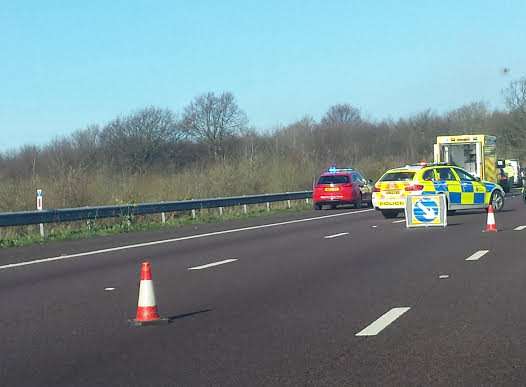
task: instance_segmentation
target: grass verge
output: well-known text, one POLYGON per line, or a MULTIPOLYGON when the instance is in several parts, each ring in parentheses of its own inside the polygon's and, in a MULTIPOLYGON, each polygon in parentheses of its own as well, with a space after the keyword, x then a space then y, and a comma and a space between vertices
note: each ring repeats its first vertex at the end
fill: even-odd
POLYGON ((196 220, 192 217, 191 213, 166 213, 165 224, 161 220, 161 214, 134 217, 130 219, 126 218, 119 218, 103 219, 96 221, 90 221, 48 224, 44 225, 46 232, 45 238, 41 238, 38 225, 13 227, 0 230, 0 248, 20 247, 37 244, 44 244, 54 241, 77 240, 124 233, 172 229, 193 224, 221 223, 230 220, 269 216, 278 213, 293 213, 307 210, 312 208, 312 204, 307 204, 305 200, 291 201, 291 208, 287 208, 287 202, 273 202, 269 212, 265 204, 247 206, 247 213, 245 214, 242 207, 225 207, 221 216, 218 209, 205 209, 196 212, 196 220))

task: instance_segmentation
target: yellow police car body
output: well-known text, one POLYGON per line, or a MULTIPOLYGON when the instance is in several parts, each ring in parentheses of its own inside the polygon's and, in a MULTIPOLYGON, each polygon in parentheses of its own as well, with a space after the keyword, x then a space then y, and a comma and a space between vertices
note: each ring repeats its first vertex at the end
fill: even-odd
POLYGON ((491 203, 496 211, 502 210, 504 203, 504 190, 497 184, 480 180, 463 169, 453 165, 441 164, 417 164, 389 170, 381 177, 375 185, 372 198, 374 208, 381 211, 386 218, 391 218, 395 217, 404 210, 406 197, 411 194, 433 194, 442 193, 446 195, 448 211, 467 209, 487 208, 491 203))

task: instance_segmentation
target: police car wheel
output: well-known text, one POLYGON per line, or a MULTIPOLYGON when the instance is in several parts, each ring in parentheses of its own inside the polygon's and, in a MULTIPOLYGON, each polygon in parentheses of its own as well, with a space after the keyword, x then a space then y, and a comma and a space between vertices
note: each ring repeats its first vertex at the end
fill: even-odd
POLYGON ((314 210, 320 210, 322 209, 322 205, 317 203, 315 203, 313 207, 314 207, 314 210))
POLYGON ((382 215, 386 218, 389 219, 396 218, 398 215, 399 211, 397 210, 381 210, 382 215))
POLYGON ((497 212, 502 210, 504 205, 504 198, 503 194, 499 191, 495 190, 492 194, 490 203, 492 204, 494 211, 498 211, 497 212))

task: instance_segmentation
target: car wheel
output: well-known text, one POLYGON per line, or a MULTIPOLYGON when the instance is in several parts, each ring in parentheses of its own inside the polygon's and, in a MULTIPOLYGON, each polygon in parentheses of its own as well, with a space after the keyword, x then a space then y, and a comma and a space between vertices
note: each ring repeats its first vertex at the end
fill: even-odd
POLYGON ((317 203, 315 203, 313 207, 315 211, 316 210, 320 210, 322 209, 322 205, 317 203))
POLYGON ((498 212, 502 210, 504 206, 504 196, 500 190, 496 190, 492 193, 491 197, 490 202, 493 207, 494 211, 498 212))
POLYGON ((358 199, 354 204, 354 207, 357 209, 364 207, 364 202, 362 200, 362 196, 360 195, 359 201, 358 199))
POLYGON ((330 207, 333 211, 334 210, 337 208, 337 205, 335 204, 331 204, 330 207))
POLYGON ((397 210, 381 210, 382 215, 387 219, 397 218, 399 211, 397 210))

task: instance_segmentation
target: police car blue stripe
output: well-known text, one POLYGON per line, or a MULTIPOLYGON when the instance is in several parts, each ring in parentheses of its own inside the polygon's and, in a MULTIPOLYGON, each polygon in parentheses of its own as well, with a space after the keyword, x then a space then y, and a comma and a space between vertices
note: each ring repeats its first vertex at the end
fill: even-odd
POLYGON ((475 193, 474 196, 474 204, 482 204, 484 203, 485 193, 475 193))
POLYGON ((444 181, 437 181, 433 182, 436 192, 446 192, 448 191, 448 187, 446 182, 444 181))
POLYGON ((451 192, 450 191, 449 196, 450 203, 457 204, 461 204, 461 193, 459 192, 451 192))
POLYGON ((465 181, 461 183, 462 191, 463 192, 474 192, 473 186, 472 182, 469 182, 465 181))
POLYGON ((490 192, 494 189, 496 185, 493 183, 484 183, 485 186, 487 191, 490 192))

